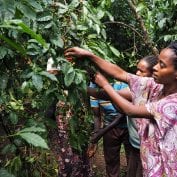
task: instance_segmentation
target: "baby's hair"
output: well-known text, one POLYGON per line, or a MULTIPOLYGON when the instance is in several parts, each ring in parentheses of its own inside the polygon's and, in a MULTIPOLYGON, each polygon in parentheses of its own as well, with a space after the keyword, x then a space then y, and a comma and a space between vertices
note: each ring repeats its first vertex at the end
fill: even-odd
POLYGON ((174 62, 175 69, 177 70, 177 42, 176 41, 171 43, 166 47, 172 49, 175 55, 174 62))
POLYGON ((158 60, 158 57, 154 55, 148 55, 150 56, 146 56, 139 60, 140 61, 144 61, 149 65, 148 70, 149 68, 150 72, 153 72, 153 67, 157 64, 158 60))

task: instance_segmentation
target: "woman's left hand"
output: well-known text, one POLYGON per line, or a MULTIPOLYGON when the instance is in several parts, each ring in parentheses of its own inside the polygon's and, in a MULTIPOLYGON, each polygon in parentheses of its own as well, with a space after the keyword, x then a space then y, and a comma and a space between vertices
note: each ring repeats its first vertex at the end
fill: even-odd
POLYGON ((108 80, 100 73, 98 71, 95 75, 95 81, 94 82, 101 87, 105 87, 104 86, 109 84, 108 80))

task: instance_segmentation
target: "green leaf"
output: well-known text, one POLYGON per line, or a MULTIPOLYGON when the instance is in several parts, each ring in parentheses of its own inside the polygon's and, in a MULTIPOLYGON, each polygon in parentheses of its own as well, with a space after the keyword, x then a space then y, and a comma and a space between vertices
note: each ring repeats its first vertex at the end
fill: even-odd
POLYGON ((104 17, 105 11, 101 10, 99 10, 97 14, 97 18, 100 19, 102 19, 104 17))
POLYGON ((28 34, 33 38, 37 40, 41 45, 47 48, 47 45, 45 41, 40 34, 35 34, 37 33, 29 28, 31 27, 29 27, 20 20, 8 20, 10 21, 6 21, 5 24, 8 28, 9 26, 9 25, 13 24, 19 26, 22 31, 28 34))
POLYGON ((56 36, 54 36, 51 40, 51 41, 54 45, 60 47, 61 49, 62 47, 63 49, 64 43, 60 35, 56 36))
POLYGON ((38 3, 37 2, 36 0, 27 0, 25 1, 31 5, 31 6, 39 11, 43 11, 43 10, 42 6, 38 3))
POLYGON ((42 49, 41 46, 38 45, 38 43, 32 43, 31 40, 27 41, 31 43, 28 43, 27 50, 27 54, 32 56, 39 55, 42 53, 42 49))
POLYGON ((34 126, 26 128, 25 128, 19 131, 18 133, 29 132, 45 132, 46 130, 42 128, 34 126))
POLYGON ((11 167, 13 170, 13 172, 17 172, 21 170, 22 164, 22 162, 20 156, 15 156, 11 161, 11 167))
POLYGON ((6 169, 2 168, 0 170, 0 177, 15 177, 15 176, 9 173, 6 169))
POLYGON ((55 75, 53 74, 51 74, 45 71, 42 71, 40 74, 47 77, 48 78, 52 80, 57 82, 58 81, 55 75))
POLYGON ((73 81, 75 76, 75 72, 72 67, 68 70, 68 71, 64 78, 64 81, 66 86, 70 86, 71 85, 73 81))
POLYGON ((32 75, 32 82, 35 87, 38 91, 41 91, 43 87, 43 81, 41 76, 39 75, 32 75))
POLYGON ((109 18, 109 20, 113 22, 114 20, 114 16, 113 18, 112 14, 107 11, 106 12, 106 13, 109 18))
POLYGON ((67 73, 71 66, 70 63, 63 63, 61 66, 61 68, 64 73, 64 74, 68 74, 67 73))
POLYGON ((58 11, 59 15, 61 15, 67 12, 69 7, 69 6, 63 4, 59 2, 58 3, 60 7, 60 10, 58 11))
POLYGON ((171 40, 171 35, 165 35, 164 37, 164 41, 168 41, 171 40))
POLYGON ((47 45, 45 41, 40 34, 37 34, 26 25, 24 23, 20 23, 18 24, 23 30, 23 31, 30 35, 31 35, 31 37, 35 39, 43 46, 47 48, 47 45))
POLYGON ((16 9, 15 5, 15 1, 13 0, 1 0, 0 3, 0 10, 1 8, 0 13, 0 18, 2 21, 10 19, 12 19, 15 13, 15 7, 16 9))
POLYGON ((120 52, 115 48, 111 46, 110 47, 111 52, 112 51, 115 56, 120 57, 120 52))
POLYGON ((50 22, 46 24, 44 28, 44 29, 48 29, 52 27, 53 26, 53 22, 50 22))
POLYGON ((81 25, 77 25, 76 29, 81 31, 85 31, 89 28, 87 26, 81 25))
POLYGON ((16 125, 18 122, 18 117, 16 113, 14 112, 10 112, 9 118, 12 124, 16 125))
POLYGON ((83 80, 83 75, 80 73, 76 73, 74 80, 77 85, 80 84, 83 80))
POLYGON ((78 18, 77 14, 76 14, 72 12, 71 15, 73 21, 77 22, 78 18))
POLYGON ((27 54, 26 53, 25 49, 20 45, 16 43, 10 39, 2 35, 0 35, 0 39, 4 40, 4 41, 12 47, 17 50, 17 52, 21 53, 23 55, 27 54))
POLYGON ((146 8, 146 7, 143 3, 139 3, 136 9, 136 12, 142 11, 142 10, 146 8))
POLYGON ((16 149, 16 146, 13 144, 9 144, 7 145, 3 148, 1 152, 3 155, 11 153, 15 153, 16 149))
POLYGON ((18 3, 17 4, 17 9, 23 13, 24 15, 25 16, 30 19, 35 20, 36 18, 36 13, 34 9, 28 4, 20 2, 18 3))
POLYGON ((1 46, 0 51, 0 59, 3 59, 8 53, 8 49, 5 47, 1 46))
POLYGON ((80 3, 79 0, 71 0, 73 1, 69 4, 69 8, 71 8, 72 9, 77 7, 77 5, 78 7, 80 3))
POLYGON ((1 85, 0 83, 0 88, 1 90, 5 90, 6 89, 9 77, 6 75, 1 73, 0 75, 1 85))
POLYGON ((97 24, 96 23, 94 27, 98 35, 99 35, 101 30, 99 25, 97 24))
POLYGON ((42 148, 49 149, 48 146, 45 141, 42 137, 34 133, 26 132, 28 133, 20 133, 19 136, 21 137, 30 144, 31 144, 36 147, 41 147, 42 148))
POLYGON ((168 19, 165 18, 161 19, 158 23, 159 28, 163 28, 165 25, 167 20, 168 19))
POLYGON ((37 19, 37 21, 42 22, 44 22, 49 21, 53 19, 52 16, 48 15, 44 16, 43 16, 37 19))

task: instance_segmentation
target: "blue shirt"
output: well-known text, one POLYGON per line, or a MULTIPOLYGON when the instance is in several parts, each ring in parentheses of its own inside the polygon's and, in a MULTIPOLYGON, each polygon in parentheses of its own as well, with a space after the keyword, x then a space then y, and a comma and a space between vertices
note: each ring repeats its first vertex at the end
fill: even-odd
MULTIPOLYGON (((90 99, 90 103, 91 107, 99 108, 100 107, 104 114, 104 120, 103 118, 104 124, 104 125, 108 125, 114 120, 116 115, 118 115, 119 112, 118 111, 115 105, 112 104, 111 101, 104 100, 98 99, 95 98, 91 96, 90 99)), ((120 82, 116 81, 115 83, 111 84, 115 91, 120 90, 128 87, 128 85, 122 82, 120 82)), ((127 128, 127 122, 126 117, 124 118, 122 118, 122 120, 117 126, 117 127, 122 128, 127 128)), ((97 85, 91 82, 89 86, 89 87, 93 88, 97 88, 97 85)))

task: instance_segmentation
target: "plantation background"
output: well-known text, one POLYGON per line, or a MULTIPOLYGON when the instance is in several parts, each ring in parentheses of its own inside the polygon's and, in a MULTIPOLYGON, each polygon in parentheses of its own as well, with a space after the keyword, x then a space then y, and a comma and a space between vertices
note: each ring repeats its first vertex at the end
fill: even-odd
POLYGON ((82 147, 87 144, 92 126, 92 115, 89 107, 86 89, 89 79, 86 69, 91 68, 95 69, 89 61, 85 60, 80 61, 75 59, 71 62, 64 58, 63 52, 67 48, 73 46, 79 46, 90 50, 109 61, 116 63, 133 73, 137 60, 146 55, 153 54, 158 54, 159 50, 171 42, 177 39, 177 0, 87 0, 0 0, 0 93, 0 139, 1 143, 0 148, 0 176, 6 177, 49 176, 55 176, 57 173, 57 164, 48 144, 48 131, 56 126, 55 121, 45 116, 45 110, 51 103, 55 99, 66 101, 70 103, 73 110, 73 116, 70 122, 70 142, 74 148, 82 151, 82 147), (55 76, 46 72, 47 59, 51 57, 55 60, 56 65, 60 66, 61 70, 59 75, 55 76), (65 90, 69 90, 66 97, 65 90))

